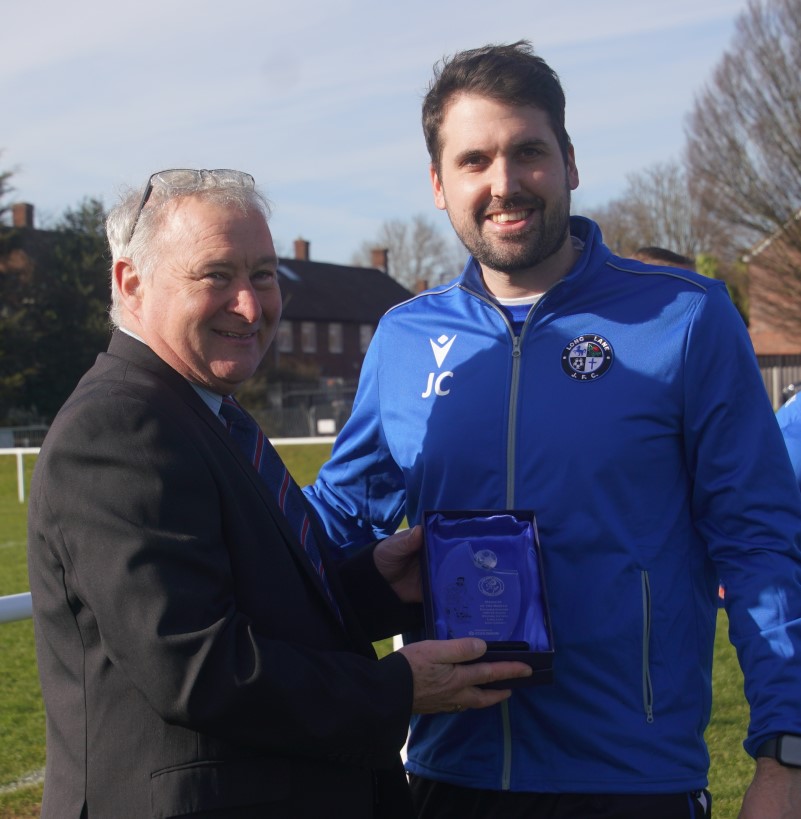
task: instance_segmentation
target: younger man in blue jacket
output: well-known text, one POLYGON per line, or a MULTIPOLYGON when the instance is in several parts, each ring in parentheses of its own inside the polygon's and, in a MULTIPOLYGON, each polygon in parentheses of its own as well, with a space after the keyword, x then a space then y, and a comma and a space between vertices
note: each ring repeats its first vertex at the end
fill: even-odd
POLYGON ((746 331, 722 284, 685 269, 653 266, 617 257, 605 246, 596 223, 570 215, 570 196, 579 181, 573 146, 564 127, 564 96, 557 75, 523 42, 462 52, 439 66, 422 107, 435 205, 444 210, 471 255, 461 276, 386 313, 367 354, 352 416, 309 495, 332 538, 346 548, 393 532, 405 515, 415 525, 428 509, 532 509, 538 523, 555 643, 553 684, 517 690, 509 701, 484 711, 420 716, 413 720, 407 763, 420 817, 680 819, 710 815, 704 735, 711 708, 711 672, 719 577, 725 585, 730 634, 743 668, 752 717, 744 748, 757 759, 756 774, 744 800, 741 819, 801 817, 801 500, 746 331))

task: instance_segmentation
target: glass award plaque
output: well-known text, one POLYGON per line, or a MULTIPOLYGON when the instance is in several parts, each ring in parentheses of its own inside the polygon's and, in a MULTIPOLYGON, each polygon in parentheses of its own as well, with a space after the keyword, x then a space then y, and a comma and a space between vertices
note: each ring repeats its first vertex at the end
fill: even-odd
POLYGON ((430 636, 436 639, 478 637, 488 642, 488 650, 535 652, 551 650, 550 630, 542 582, 536 530, 533 512, 427 512, 424 517, 425 552, 424 565, 424 583, 430 636))

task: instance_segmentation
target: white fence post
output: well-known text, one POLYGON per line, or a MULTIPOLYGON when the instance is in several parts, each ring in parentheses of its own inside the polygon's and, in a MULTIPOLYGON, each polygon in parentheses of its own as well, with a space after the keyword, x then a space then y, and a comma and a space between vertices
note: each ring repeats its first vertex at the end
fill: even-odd
POLYGON ((0 455, 14 455, 16 458, 18 491, 18 498, 20 503, 24 503, 25 499, 24 466, 24 460, 23 456, 27 454, 37 455, 40 451, 40 447, 14 447, 4 448, 0 447, 0 455))
POLYGON ((25 497, 24 474, 23 454, 19 451, 16 452, 17 471, 18 493, 18 498, 20 503, 24 503, 25 497))

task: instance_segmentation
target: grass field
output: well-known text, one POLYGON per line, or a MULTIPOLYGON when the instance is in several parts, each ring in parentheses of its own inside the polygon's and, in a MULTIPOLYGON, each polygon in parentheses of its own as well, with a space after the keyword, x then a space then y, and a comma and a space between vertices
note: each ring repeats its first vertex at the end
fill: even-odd
MULTIPOLYGON (((44 718, 35 663, 32 625, 29 621, 0 625, 0 791, 0 819, 33 819, 38 816, 42 784, 19 785, 44 767, 44 718)), ((715 819, 736 819, 742 794, 753 773, 754 764, 741 748, 748 716, 742 692, 742 679, 733 650, 728 642, 726 614, 721 611, 719 615, 714 672, 714 701, 712 721, 707 733, 711 757, 710 786, 713 793, 715 819)), ((17 496, 15 459, 9 456, 0 456, 0 596, 28 591, 25 549, 26 504, 19 504, 17 496)), ((330 445, 302 445, 278 449, 298 483, 311 482, 330 451, 330 445)), ((26 470, 29 478, 34 458, 26 457, 26 470)), ((389 650, 386 641, 378 650, 389 650)))

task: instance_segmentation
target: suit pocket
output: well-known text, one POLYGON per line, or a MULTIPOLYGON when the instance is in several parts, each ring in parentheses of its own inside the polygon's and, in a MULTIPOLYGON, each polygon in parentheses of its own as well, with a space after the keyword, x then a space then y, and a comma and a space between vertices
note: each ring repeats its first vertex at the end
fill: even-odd
POLYGON ((164 769, 151 774, 151 806, 153 819, 166 819, 203 811, 243 808, 288 799, 291 786, 291 773, 289 764, 280 760, 261 758, 222 761, 210 760, 164 769))

